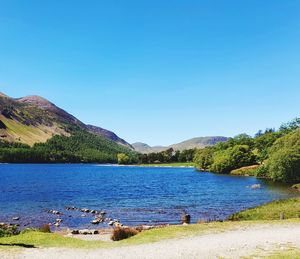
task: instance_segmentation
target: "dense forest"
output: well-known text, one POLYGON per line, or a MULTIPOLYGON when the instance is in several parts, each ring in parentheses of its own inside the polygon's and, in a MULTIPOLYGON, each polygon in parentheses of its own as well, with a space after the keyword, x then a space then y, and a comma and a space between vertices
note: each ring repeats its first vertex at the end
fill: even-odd
POLYGON ((288 182, 286 183, 300 182, 300 118, 296 119, 288 123, 282 125, 277 131, 273 129, 260 130, 254 137, 242 134, 230 139, 226 142, 219 143, 212 147, 208 147, 195 152, 194 159, 197 168, 200 170, 226 174, 234 172, 239 172, 242 174, 249 174, 258 177, 271 179, 275 181, 288 182), (235 170, 241 168, 241 170, 235 170))
POLYGON ((193 162, 193 160, 195 153, 197 149, 189 149, 181 151, 177 150, 176 151, 172 148, 167 149, 167 150, 155 153, 155 152, 147 154, 139 154, 138 157, 138 162, 141 164, 167 163, 186 162, 193 162))
POLYGON ((19 143, 11 143, 3 141, 0 142, 0 162, 21 163, 98 163, 117 163, 117 155, 120 153, 124 154, 129 157, 129 162, 135 162, 137 154, 133 151, 126 147, 116 143, 103 137, 79 130, 70 137, 56 135, 44 143, 39 143, 35 144, 31 147, 27 145, 19 143))

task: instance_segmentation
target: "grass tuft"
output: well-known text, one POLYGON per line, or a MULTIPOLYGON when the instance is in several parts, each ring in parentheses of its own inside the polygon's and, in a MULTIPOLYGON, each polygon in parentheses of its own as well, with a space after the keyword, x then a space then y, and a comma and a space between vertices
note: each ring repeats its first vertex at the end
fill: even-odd
POLYGON ((274 201, 267 204, 243 211, 234 214, 229 217, 228 220, 236 221, 247 220, 276 220, 280 219, 280 215, 283 215, 285 220, 286 219, 300 218, 300 198, 290 198, 292 199, 274 201))

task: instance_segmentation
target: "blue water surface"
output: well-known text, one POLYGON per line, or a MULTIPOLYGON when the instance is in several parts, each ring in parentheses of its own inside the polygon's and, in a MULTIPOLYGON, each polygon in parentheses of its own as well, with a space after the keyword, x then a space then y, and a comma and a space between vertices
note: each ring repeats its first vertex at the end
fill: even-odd
MULTIPOLYGON (((270 183, 251 177, 243 177, 223 175, 218 175, 210 173, 200 173, 191 168, 170 168, 118 166, 108 166, 77 164, 0 164, 0 222, 12 223, 12 217, 20 217, 19 223, 20 227, 37 226, 47 223, 53 223, 58 216, 46 212, 51 209, 64 213, 59 217, 63 219, 61 227, 78 228, 91 227, 90 222, 94 216, 90 214, 82 215, 82 212, 65 210, 65 206, 73 206, 106 211, 109 218, 118 219, 124 224, 128 225, 151 224, 178 224, 183 211, 189 213, 193 222, 210 219, 223 219, 235 212, 277 199, 295 196, 296 194, 285 186, 270 183), (261 184, 261 188, 253 190, 249 187, 254 184, 261 184)), ((107 223, 103 223, 100 227, 107 227, 107 223)))

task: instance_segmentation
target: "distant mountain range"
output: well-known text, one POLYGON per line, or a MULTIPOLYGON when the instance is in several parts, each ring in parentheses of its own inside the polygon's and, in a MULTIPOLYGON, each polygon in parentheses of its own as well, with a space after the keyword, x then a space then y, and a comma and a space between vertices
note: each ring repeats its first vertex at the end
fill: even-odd
POLYGON ((20 98, 12 98, 0 92, 0 139, 10 142, 19 142, 31 145, 35 143, 44 142, 56 135, 70 136, 75 129, 79 129, 101 136, 114 142, 132 149, 131 145, 111 131, 92 125, 87 125, 54 104, 42 97, 38 96, 28 96, 20 98))
POLYGON ((42 97, 33 95, 20 98, 12 98, 0 92, 0 140, 4 140, 10 142, 20 142, 31 146, 36 143, 45 142, 56 135, 66 136, 70 136, 79 129, 94 134, 141 153, 159 152, 171 148, 175 150, 180 150, 196 148, 203 148, 207 146, 211 146, 219 142, 227 141, 227 137, 218 136, 193 138, 179 143, 168 146, 156 146, 152 147, 144 143, 138 142, 131 145, 123 139, 116 135, 115 133, 97 126, 85 124, 75 117, 46 99, 42 97))
POLYGON ((137 152, 144 153, 159 152, 172 148, 175 150, 180 150, 180 151, 188 149, 199 148, 203 148, 205 147, 214 145, 219 142, 224 142, 228 140, 228 138, 227 137, 219 136, 209 136, 207 137, 198 137, 194 138, 175 144, 173 144, 169 146, 154 146, 152 147, 146 144, 141 142, 137 142, 132 144, 133 147, 137 152))

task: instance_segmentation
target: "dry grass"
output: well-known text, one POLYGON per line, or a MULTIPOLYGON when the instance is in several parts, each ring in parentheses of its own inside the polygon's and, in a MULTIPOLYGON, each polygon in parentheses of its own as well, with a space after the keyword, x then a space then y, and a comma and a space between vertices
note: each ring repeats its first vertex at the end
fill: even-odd
POLYGON ((127 227, 129 228, 117 227, 119 228, 115 228, 112 234, 111 239, 114 241, 118 241, 129 238, 138 234, 139 233, 137 229, 127 227))
POLYGON ((234 170, 233 170, 229 173, 232 175, 237 175, 244 176, 246 175, 251 176, 255 176, 257 168, 260 166, 258 165, 253 165, 244 167, 234 170))

